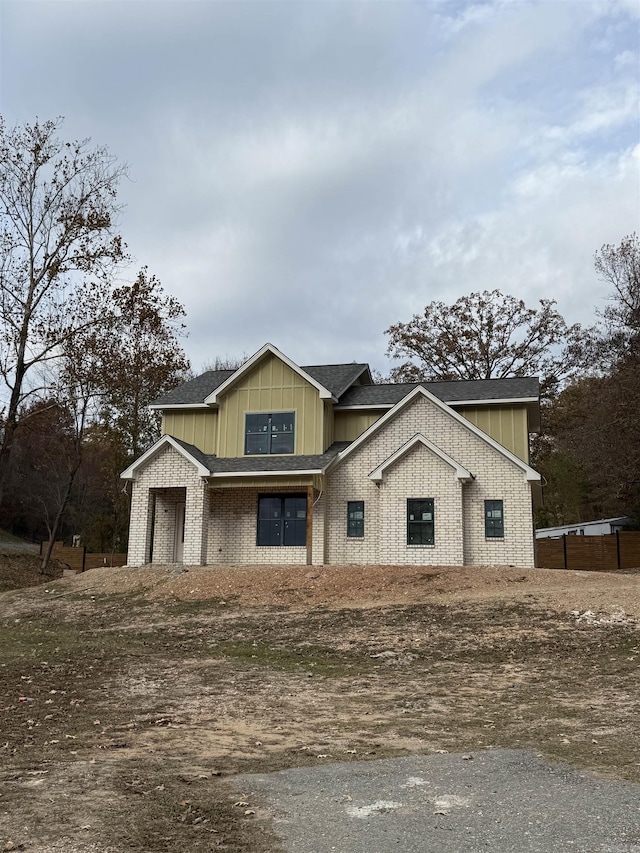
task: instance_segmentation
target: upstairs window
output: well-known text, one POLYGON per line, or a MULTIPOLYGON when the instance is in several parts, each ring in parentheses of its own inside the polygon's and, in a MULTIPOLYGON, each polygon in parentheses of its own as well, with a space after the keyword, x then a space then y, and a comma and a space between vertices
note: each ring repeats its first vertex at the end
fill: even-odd
POLYGON ((487 500, 484 502, 485 512, 485 538, 504 538, 503 500, 487 500))
POLYGON ((434 499, 407 499, 407 545, 434 545, 434 499))
POLYGON ((347 505, 347 536, 354 538, 364 538, 364 501, 349 501, 347 505))
POLYGON ((294 453, 295 421, 295 412, 272 413, 246 414, 245 421, 245 455, 290 454, 294 453))

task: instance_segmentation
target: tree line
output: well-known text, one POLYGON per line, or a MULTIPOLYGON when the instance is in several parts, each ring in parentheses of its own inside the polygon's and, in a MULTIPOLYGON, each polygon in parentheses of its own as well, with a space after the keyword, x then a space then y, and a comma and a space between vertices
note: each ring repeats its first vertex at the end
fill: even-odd
POLYGON ((147 407, 150 401, 181 380, 190 366, 180 343, 185 309, 175 298, 165 293, 159 280, 143 267, 129 283, 124 277, 130 261, 119 228, 118 188, 127 171, 105 148, 92 146, 90 140, 67 142, 60 138, 61 119, 8 128, 0 119, 0 379, 4 387, 0 452, 0 525, 22 535, 50 540, 81 530, 87 545, 97 551, 126 550, 129 507, 118 475, 157 435, 159 423, 147 407))
MULTIPOLYGON (((144 266, 127 282, 130 259, 119 228, 118 188, 127 171, 107 150, 86 140, 67 142, 60 138, 61 119, 7 128, 0 118, 0 381, 3 385, 0 452, 0 527, 51 543, 79 532, 91 551, 126 550, 130 501, 118 475, 159 436, 158 417, 147 408, 151 401, 189 376, 189 363, 182 347, 184 308, 144 266)), ((537 510, 536 523, 542 527, 628 513, 640 521, 640 244, 635 233, 615 245, 605 245, 595 253, 595 268, 609 302, 590 327, 566 324, 552 299, 541 299, 536 309, 499 290, 472 293, 449 304, 435 300, 408 321, 389 326, 387 353, 394 365, 386 381, 478 379, 538 375, 541 381, 543 431, 534 440, 531 463, 544 475, 544 505, 537 510)))

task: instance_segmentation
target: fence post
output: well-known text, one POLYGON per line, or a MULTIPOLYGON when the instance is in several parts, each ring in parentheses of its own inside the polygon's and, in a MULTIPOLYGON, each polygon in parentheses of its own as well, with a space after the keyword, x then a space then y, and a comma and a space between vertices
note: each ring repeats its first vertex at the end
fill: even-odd
POLYGON ((86 546, 83 546, 82 568, 82 572, 86 571, 85 570, 86 554, 86 546))
POLYGON ((564 569, 567 570, 568 569, 567 558, 567 535, 563 533, 563 549, 564 565, 564 569))
POLYGON ((621 560, 620 537, 620 531, 616 529, 616 539, 617 561, 617 567, 619 571, 621 568, 621 560))

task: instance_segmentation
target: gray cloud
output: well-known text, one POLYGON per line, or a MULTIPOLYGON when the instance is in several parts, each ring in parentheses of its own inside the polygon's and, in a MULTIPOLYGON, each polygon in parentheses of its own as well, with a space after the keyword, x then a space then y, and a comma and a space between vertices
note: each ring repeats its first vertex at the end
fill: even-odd
POLYGON ((300 362, 368 360, 385 370, 383 329, 421 309, 432 298, 451 300, 466 292, 496 286, 531 301, 554 296, 570 321, 590 322, 602 291, 592 269, 593 251, 638 227, 640 208, 637 104, 639 95, 637 29, 633 4, 593 2, 325 2, 225 2, 158 0, 100 2, 1 0, 0 85, 1 110, 9 122, 65 114, 67 136, 91 137, 130 164, 131 180, 123 184, 123 232, 139 265, 145 263, 187 307, 190 335, 186 346, 196 368, 217 354, 251 353, 268 339, 300 362))

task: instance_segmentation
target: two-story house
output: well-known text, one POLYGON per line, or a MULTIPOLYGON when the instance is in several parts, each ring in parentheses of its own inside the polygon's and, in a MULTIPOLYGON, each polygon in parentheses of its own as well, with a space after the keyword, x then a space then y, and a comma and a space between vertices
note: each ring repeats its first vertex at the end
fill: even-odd
POLYGON ((223 564, 314 564, 534 565, 532 491, 541 477, 528 465, 529 433, 539 430, 538 380, 529 378, 374 385, 367 364, 299 366, 269 343, 236 370, 210 371, 172 390, 154 404, 163 416, 163 436, 121 475, 133 484, 128 564, 136 566, 148 563, 223 564))

